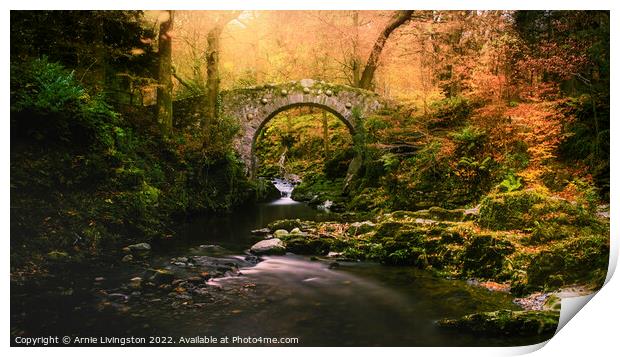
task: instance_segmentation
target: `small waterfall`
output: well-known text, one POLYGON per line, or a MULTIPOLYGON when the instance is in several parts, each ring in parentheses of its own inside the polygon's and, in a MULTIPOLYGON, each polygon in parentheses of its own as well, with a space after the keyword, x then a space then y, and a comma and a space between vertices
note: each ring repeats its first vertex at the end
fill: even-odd
POLYGON ((275 187, 280 191, 282 198, 289 199, 290 201, 290 197, 292 192, 296 185, 296 182, 295 182, 291 180, 279 178, 276 178, 272 180, 272 181, 275 187))

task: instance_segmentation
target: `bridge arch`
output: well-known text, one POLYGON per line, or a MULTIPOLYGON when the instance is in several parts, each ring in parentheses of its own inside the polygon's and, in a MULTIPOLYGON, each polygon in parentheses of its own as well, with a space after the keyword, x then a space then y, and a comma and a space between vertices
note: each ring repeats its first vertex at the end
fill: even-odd
POLYGON ((240 126, 240 131, 235 141, 235 146, 245 164, 248 175, 253 176, 256 165, 254 150, 257 137, 261 130, 275 115, 286 110, 300 106, 313 106, 327 111, 331 113, 344 123, 353 136, 358 124, 356 120, 363 118, 384 107, 385 103, 376 93, 344 85, 332 84, 310 79, 304 79, 280 84, 270 84, 254 87, 227 91, 222 94, 222 114, 237 119, 240 126), (353 115, 356 110, 359 115, 353 115))
POLYGON ((258 138, 264 127, 278 114, 293 108, 300 107, 315 107, 326 111, 334 115, 339 120, 344 123, 353 138, 355 134, 355 124, 350 117, 345 116, 346 113, 342 113, 330 106, 313 102, 309 102, 301 101, 303 102, 289 103, 278 108, 264 117, 256 130, 255 131, 252 140, 250 150, 250 161, 248 169, 250 176, 254 177, 257 167, 257 163, 255 151, 258 138))

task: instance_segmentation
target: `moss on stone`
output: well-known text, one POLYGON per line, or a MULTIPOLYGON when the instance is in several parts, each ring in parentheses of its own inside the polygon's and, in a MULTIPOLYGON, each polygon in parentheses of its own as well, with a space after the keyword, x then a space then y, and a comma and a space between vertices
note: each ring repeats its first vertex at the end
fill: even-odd
POLYGON ((529 289, 540 289, 551 290, 567 284, 591 282, 601 287, 607 273, 609 254, 609 237, 604 235, 589 235, 558 242, 541 251, 532 257, 532 262, 527 266, 528 285, 529 289))
POLYGON ((373 223, 368 221, 363 221, 365 222, 355 222, 351 224, 347 230, 347 234, 351 236, 356 236, 368 233, 374 231, 376 228, 376 224, 373 223))
POLYGON ((302 229, 303 225, 300 219, 284 219, 286 220, 281 220, 275 221, 269 224, 268 227, 271 231, 275 231, 281 229, 288 231, 290 231, 296 228, 302 229))
POLYGON ((497 274, 501 272, 506 256, 514 252, 515 248, 511 242, 505 239, 489 234, 478 234, 469 238, 465 246, 465 251, 463 257, 463 275, 470 277, 494 278, 497 274))
POLYGON ((281 239, 286 242, 287 251, 297 254, 312 255, 323 255, 327 254, 330 250, 330 245, 328 241, 322 240, 319 237, 306 235, 307 236, 301 235, 290 234, 281 238, 281 239))
POLYGON ((479 222, 480 226, 487 228, 498 230, 521 229, 531 226, 532 222, 528 222, 529 216, 527 215, 532 207, 536 204, 545 201, 545 197, 540 192, 529 190, 517 191, 488 196, 483 199, 481 203, 479 222))
POLYGON ((387 221, 389 222, 384 222, 378 225, 377 229, 375 233, 375 237, 379 239, 385 237, 395 237, 396 233, 406 226, 406 223, 402 222, 394 221, 387 221))
POLYGON ((438 321, 439 325, 446 328, 451 328, 468 331, 477 335, 492 336, 522 336, 551 335, 556 331, 559 319, 559 311, 522 311, 500 310, 499 311, 478 313, 467 315, 457 319, 445 319, 438 321))
POLYGON ((447 209, 439 207, 432 207, 427 210, 432 220, 433 219, 445 221, 461 221, 464 219, 464 215, 465 209, 447 209))

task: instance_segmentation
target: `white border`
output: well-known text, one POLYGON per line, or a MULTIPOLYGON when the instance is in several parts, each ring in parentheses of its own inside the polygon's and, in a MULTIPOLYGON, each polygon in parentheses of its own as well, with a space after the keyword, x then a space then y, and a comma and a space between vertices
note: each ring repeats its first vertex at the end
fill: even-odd
MULTIPOLYGON (((207 0, 193 1, 136 0, 132 1, 109 0, 104 2, 84 0, 60 1, 55 2, 23 0, 6 4, 8 9, 160 9, 168 8, 179 9, 284 9, 297 10, 320 9, 336 10, 343 9, 514 9, 612 9, 612 89, 612 103, 617 103, 616 51, 613 46, 617 44, 618 24, 616 18, 617 3, 611 1, 585 0, 523 0, 516 2, 493 0, 457 1, 418 0, 414 1, 374 0, 346 0, 323 2, 319 0, 259 1, 228 0, 215 2, 207 0)), ((540 356, 586 354, 610 355, 617 351, 618 303, 620 295, 620 285, 617 278, 607 284, 568 324, 538 352, 540 356)), ((510 355, 530 352, 542 346, 532 346, 523 348, 377 348, 373 349, 357 348, 348 350, 327 348, 264 348, 258 349, 236 348, 222 348, 218 350, 199 348, 185 348, 136 350, 132 348, 96 349, 71 348, 37 349, 14 348, 7 352, 16 355, 27 355, 43 353, 51 355, 81 355, 85 353, 99 355, 145 353, 159 355, 167 355, 180 353, 196 355, 213 354, 233 355, 240 354, 288 356, 292 354, 306 356, 328 353, 366 355, 381 353, 402 355, 475 356, 510 355)), ((4 139, 0 143, 2 147, 2 187, 0 191, 4 205, 2 209, 2 224, 5 249, 2 257, 5 282, 3 286, 4 303, 1 307, 5 323, 2 327, 2 332, 6 339, 5 349, 9 350, 9 239, 10 235, 9 222, 10 147, 9 142, 9 49, 8 45, 10 29, 9 12, 4 10, 1 15, 5 30, 1 74, 5 93, 0 99, 6 115, 2 122, 4 139)), ((618 228, 616 209, 619 191, 616 183, 618 176, 618 167, 612 159, 611 170, 612 223, 611 227, 612 255, 609 278, 615 269, 618 252, 618 228)), ((617 157, 620 143, 611 139, 612 156, 617 157)), ((611 119, 612 136, 618 132, 618 124, 611 119)), ((611 118, 617 119, 618 108, 611 106, 611 118)))

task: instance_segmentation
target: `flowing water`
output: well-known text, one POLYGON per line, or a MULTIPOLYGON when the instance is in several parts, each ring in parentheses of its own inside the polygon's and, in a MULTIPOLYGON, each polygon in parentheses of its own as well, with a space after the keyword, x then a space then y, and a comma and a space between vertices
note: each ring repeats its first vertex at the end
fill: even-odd
MULTIPOLYGON (((551 337, 523 338, 497 338, 477 337, 468 333, 441 329, 435 323, 438 319, 458 317, 470 313, 503 309, 518 309, 509 294, 489 291, 462 281, 437 278, 427 272, 408 267, 389 267, 367 262, 343 262, 335 269, 330 269, 326 262, 312 260, 308 256, 288 255, 267 257, 255 266, 241 269, 239 276, 213 279, 208 283, 219 287, 221 292, 214 303, 200 309, 191 309, 154 302, 120 313, 109 313, 91 308, 97 300, 75 292, 67 299, 49 302, 41 299, 31 302, 24 296, 21 302, 12 301, 12 307, 28 311, 19 319, 13 319, 12 324, 28 325, 27 334, 93 334, 121 336, 173 336, 175 340, 182 336, 298 338, 298 342, 287 344, 301 346, 492 346, 532 344, 551 337)), ((241 255, 257 240, 249 233, 277 219, 294 218, 319 220, 325 218, 321 212, 290 199, 290 184, 279 182, 278 187, 285 192, 282 198, 273 202, 244 208, 230 214, 206 216, 180 227, 174 240, 155 246, 151 266, 168 263, 172 257, 187 256, 198 244, 220 245, 224 250, 216 254, 232 257, 241 255)), ((125 283, 138 272, 139 267, 114 268, 107 273, 103 288, 125 283)))

